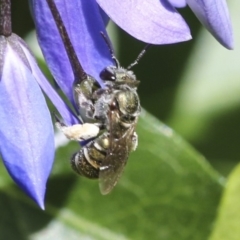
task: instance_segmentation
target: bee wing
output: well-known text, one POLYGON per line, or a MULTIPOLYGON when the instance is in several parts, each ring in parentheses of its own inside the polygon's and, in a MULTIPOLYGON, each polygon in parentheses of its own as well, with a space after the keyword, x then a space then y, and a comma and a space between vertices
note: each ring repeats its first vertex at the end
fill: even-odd
POLYGON ((128 158, 129 153, 128 146, 126 142, 126 138, 122 138, 117 140, 112 140, 115 142, 113 143, 112 144, 112 148, 107 155, 101 167, 100 166, 99 179, 99 184, 100 192, 104 195, 108 194, 115 186, 117 183, 121 175, 122 174, 128 158))

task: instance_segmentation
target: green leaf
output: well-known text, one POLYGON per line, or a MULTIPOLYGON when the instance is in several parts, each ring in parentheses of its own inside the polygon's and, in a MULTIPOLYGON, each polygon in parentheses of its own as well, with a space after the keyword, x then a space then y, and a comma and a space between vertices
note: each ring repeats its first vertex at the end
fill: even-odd
POLYGON ((176 130, 180 132, 188 139, 193 141, 200 137, 207 135, 209 130, 212 129, 212 121, 217 118, 227 114, 234 109, 239 109, 240 100, 239 96, 240 88, 240 83, 239 79, 240 73, 239 62, 240 48, 237 47, 240 45, 240 32, 239 23, 240 19, 239 15, 240 3, 239 1, 228 1, 229 9, 233 25, 234 31, 235 48, 234 51, 227 50, 217 43, 207 30, 203 29, 200 33, 187 64, 175 97, 175 105, 168 123, 176 130))
POLYGON ((53 174, 47 189, 46 212, 41 212, 29 199, 10 186, 9 181, 1 185, 0 210, 1 214, 0 233, 0 239, 100 239, 125 239, 188 240, 200 240, 207 239, 213 223, 222 189, 220 182, 221 176, 216 173, 201 155, 200 155, 180 137, 175 134, 172 130, 143 110, 137 129, 139 136, 139 148, 130 157, 124 173, 118 184, 110 194, 104 197, 100 194, 97 181, 92 181, 76 175, 70 170, 69 161, 72 154, 79 149, 77 144, 70 144, 58 150, 53 174))
POLYGON ((212 235, 209 240, 239 240, 240 238, 240 203, 239 205, 240 197, 240 164, 239 164, 230 175, 222 198, 217 219, 212 235))

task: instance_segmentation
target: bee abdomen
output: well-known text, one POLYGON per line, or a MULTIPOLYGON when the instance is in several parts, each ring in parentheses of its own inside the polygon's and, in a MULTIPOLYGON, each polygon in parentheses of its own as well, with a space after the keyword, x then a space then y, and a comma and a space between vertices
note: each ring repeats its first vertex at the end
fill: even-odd
POLYGON ((84 152, 82 148, 81 150, 73 155, 71 159, 71 166, 74 171, 80 175, 82 175, 88 178, 93 179, 97 179, 99 176, 99 168, 96 168, 92 166, 86 158, 84 154, 84 152))
POLYGON ((84 147, 78 152, 74 154, 71 160, 71 165, 73 170, 77 173, 91 179, 95 179, 99 177, 99 168, 102 162, 106 157, 106 148, 108 145, 108 138, 104 136, 102 136, 93 141, 88 145, 84 147))

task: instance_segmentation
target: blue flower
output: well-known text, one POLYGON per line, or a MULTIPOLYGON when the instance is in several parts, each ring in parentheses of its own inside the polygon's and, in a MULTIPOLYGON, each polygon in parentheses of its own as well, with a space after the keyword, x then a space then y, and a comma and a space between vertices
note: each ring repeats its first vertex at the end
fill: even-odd
MULTIPOLYGON (((59 0, 55 2, 66 27, 70 38, 76 52, 78 58, 84 70, 98 80, 99 80, 101 86, 104 86, 99 77, 99 72, 105 67, 112 64, 112 60, 107 46, 100 34, 101 31, 106 34, 105 25, 97 4, 95 0, 91 0, 85 1, 77 0, 69 2, 68 0, 59 0)), ((32 0, 30 2, 34 18, 39 42, 48 66, 54 78, 62 90, 71 102, 74 103, 73 96, 72 86, 74 79, 73 72, 67 56, 66 51, 51 13, 46 0, 42 1, 32 0)), ((106 17, 104 20, 107 21, 106 17)))
POLYGON ((192 10, 200 21, 219 42, 224 46, 229 49, 233 49, 233 33, 226 0, 168 0, 172 5, 176 7, 183 7, 187 4, 192 10))
MULTIPOLYGON (((54 0, 55 3, 66 27, 78 58, 84 70, 98 80, 102 87, 104 86, 99 77, 99 72, 105 67, 112 64, 112 60, 108 48, 102 38, 100 32, 106 33, 105 26, 108 20, 108 18, 98 5, 96 0, 90 0, 86 1, 80 0, 71 1, 65 0, 54 0)), ((150 43, 162 44, 173 43, 184 41, 191 39, 189 28, 183 19, 169 3, 163 3, 158 1, 151 4, 145 3, 138 5, 138 1, 134 1, 134 6, 130 6, 131 1, 120 1, 117 6, 117 1, 97 1, 113 20, 117 22, 120 26, 135 37, 143 41, 150 43), (115 11, 119 8, 119 12, 115 11)), ((35 22, 39 42, 48 66, 59 86, 74 105, 72 86, 74 79, 73 72, 62 41, 46 0, 44 1, 31 0, 30 2, 35 22)))
POLYGON ((13 34, 7 37, 0 35, 0 122, 0 150, 3 161, 10 175, 25 192, 38 203, 41 208, 44 208, 44 198, 47 179, 51 170, 54 157, 54 133, 50 114, 43 95, 38 84, 42 85, 49 84, 40 71, 34 59, 23 40, 13 34))
MULTIPOLYGON (((173 6, 182 7, 187 3, 205 26, 225 47, 232 48, 233 44, 232 29, 225 0, 168 0, 147 0, 149 1, 139 0, 132 1, 126 0, 113 0, 109 1, 103 0, 77 0, 73 1, 63 0, 54 0, 64 22, 78 58, 82 65, 84 70, 98 80, 103 87, 98 73, 106 66, 111 64, 112 60, 106 45, 99 33, 101 31, 105 33, 105 25, 109 19, 105 13, 123 29, 136 38, 142 41, 153 44, 167 44, 190 40, 191 38, 189 28, 181 16, 173 6)), ((46 0, 42 1, 30 0, 31 7, 33 14, 38 35, 38 39, 47 63, 55 79, 60 87, 73 104, 72 84, 75 79, 64 47, 46 0)))
POLYGON ((96 0, 101 7, 109 16, 113 21, 130 34, 142 41, 154 44, 161 44, 175 42, 182 40, 188 40, 189 37, 186 26, 180 16, 173 7, 183 7, 187 4, 193 11, 200 21, 222 45, 229 49, 233 49, 233 38, 231 22, 229 16, 226 0, 146 0, 135 0, 134 2, 127 0, 113 0, 109 1, 103 0, 96 0), (168 33, 172 30, 172 35, 168 33), (183 38, 184 34, 186 39, 183 38))
MULTIPOLYGON (((228 48, 232 48, 233 44, 231 26, 225 1, 221 0, 151 0, 146 1, 142 0, 128 1, 130 0, 76 0, 72 1, 66 0, 54 0, 56 5, 65 25, 69 36, 78 58, 85 72, 89 74, 99 81, 100 85, 104 87, 99 75, 102 69, 109 65, 113 64, 109 50, 102 38, 100 32, 106 33, 105 26, 110 18, 131 35, 142 41, 153 44, 167 44, 185 41, 191 39, 190 30, 184 20, 174 7, 182 7, 188 4, 203 24, 216 38, 221 43, 228 48)), ((48 6, 47 0, 30 0, 30 4, 36 27, 38 39, 46 61, 49 68, 54 78, 62 90, 74 106, 73 86, 74 78, 73 70, 71 66, 62 40, 51 12, 48 6)), ((67 126, 80 122, 75 117, 61 101, 55 92, 44 82, 41 86, 57 108, 67 126)))
POLYGON ((41 208, 44 208, 44 199, 46 186, 46 182, 51 171, 54 158, 55 149, 54 142, 54 133, 52 121, 45 99, 42 93, 41 89, 45 92, 56 107, 58 111, 69 125, 73 124, 78 121, 49 83, 39 68, 33 56, 24 41, 15 34, 12 34, 8 37, 0 36, 0 119, 1 123, 0 130, 0 152, 4 163, 10 175, 25 192, 38 203, 41 208))

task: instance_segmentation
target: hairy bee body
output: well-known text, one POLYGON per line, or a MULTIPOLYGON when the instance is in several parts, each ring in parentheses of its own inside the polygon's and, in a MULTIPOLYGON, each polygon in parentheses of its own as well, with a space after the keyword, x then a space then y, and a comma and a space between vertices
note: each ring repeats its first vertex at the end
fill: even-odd
POLYGON ((109 193, 116 184, 123 171, 128 159, 130 152, 134 151, 137 147, 138 139, 135 129, 141 109, 139 97, 137 93, 137 87, 139 83, 132 71, 127 70, 117 66, 108 66, 99 74, 105 84, 105 89, 101 88, 95 79, 88 75, 82 82, 77 82, 74 86, 74 91, 75 103, 79 110, 80 116, 83 120, 83 124, 79 124, 67 126, 58 121, 55 125, 71 140, 81 141, 86 140, 90 141, 71 157, 71 165, 74 171, 80 175, 84 176, 91 179, 95 179, 99 178, 100 193, 105 194, 109 193))
POLYGON ((103 120, 106 125, 105 131, 98 136, 98 137, 91 141, 78 152, 74 154, 71 160, 71 165, 74 171, 83 176, 93 179, 98 179, 100 170, 107 158, 111 158, 111 164, 114 165, 117 161, 125 166, 126 161, 130 152, 136 149, 137 143, 137 135, 135 131, 135 127, 140 111, 140 103, 137 92, 127 86, 117 86, 113 85, 108 87, 108 91, 104 92, 95 103, 95 118, 103 120), (103 112, 105 108, 107 112, 103 112))
POLYGON ((95 179, 99 178, 99 168, 101 164, 101 163, 105 158, 107 154, 107 150, 109 147, 109 139, 107 135, 108 134, 102 134, 102 135, 89 143, 72 156, 71 161, 71 165, 74 171, 79 174, 91 179, 95 179))
POLYGON ((141 109, 138 95, 136 91, 139 83, 134 74, 130 69, 140 60, 150 45, 147 45, 132 64, 125 69, 121 67, 113 52, 111 45, 106 35, 102 32, 101 33, 109 49, 113 62, 115 62, 115 66, 109 66, 103 69, 100 74, 100 78, 104 83, 102 89, 96 79, 95 79, 85 72, 79 60, 72 44, 66 28, 62 20, 61 15, 53 1, 47 1, 63 43, 71 66, 73 71, 74 79, 73 89, 74 101, 73 107, 78 118, 79 122, 73 125, 67 125, 56 116, 56 125, 65 135, 68 138, 82 143, 86 140, 91 141, 81 148, 71 159, 71 165, 75 172, 92 179, 99 178, 99 186, 102 194, 107 194, 113 189, 122 173, 130 152, 137 148, 138 138, 135 129, 141 109))

